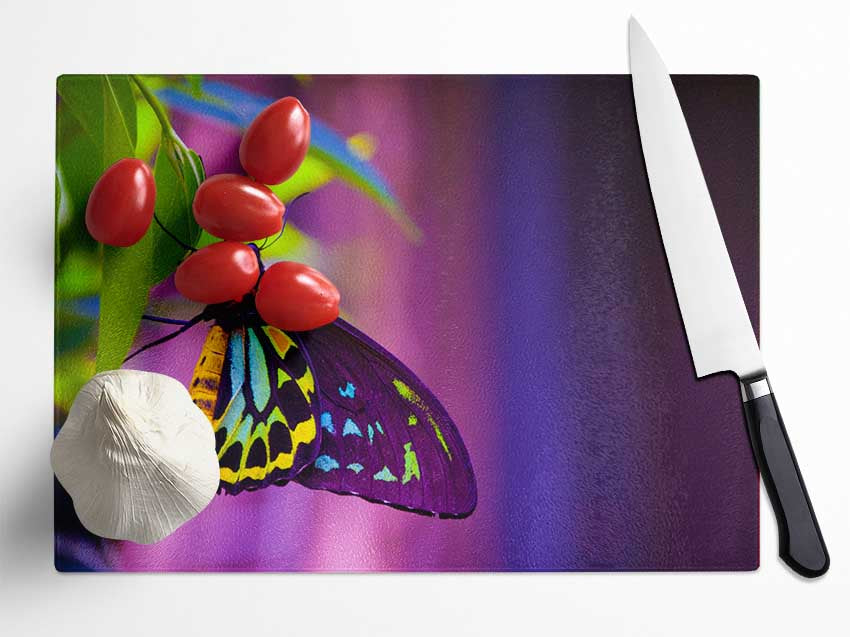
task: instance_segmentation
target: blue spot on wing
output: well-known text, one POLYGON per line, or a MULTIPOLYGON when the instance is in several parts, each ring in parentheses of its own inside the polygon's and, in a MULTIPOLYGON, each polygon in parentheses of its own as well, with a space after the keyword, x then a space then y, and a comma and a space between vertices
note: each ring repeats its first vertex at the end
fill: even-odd
POLYGON ((367 425, 367 432, 370 445, 372 444, 374 435, 374 430, 371 424, 367 425))
POLYGON ((327 455, 323 454, 316 458, 314 463, 315 467, 327 473, 335 469, 339 468, 339 464, 337 460, 327 455))
POLYGON ((236 440, 242 444, 243 448, 247 447, 253 424, 253 417, 249 414, 245 414, 239 424, 236 440))
POLYGON ((320 417, 320 422, 321 428, 327 431, 332 434, 335 434, 335 429, 332 420, 331 414, 328 412, 323 412, 320 417))
POLYGON ((245 403, 244 394, 240 390, 232 399, 230 404, 225 411, 220 424, 228 433, 228 438, 232 436, 234 427, 242 416, 245 408, 245 403))
POLYGON ((383 435, 384 433, 384 431, 379 421, 375 421, 375 427, 379 433, 383 435))
POLYGON ((346 468, 358 474, 364 469, 363 465, 359 463, 352 463, 346 466, 348 467, 346 468))
POLYGON ((344 390, 342 387, 338 388, 339 394, 343 397, 354 398, 355 396, 356 387, 350 382, 347 382, 344 390))
POLYGON ((344 425, 343 432, 343 437, 350 435, 355 435, 362 438, 362 432, 356 424, 351 418, 347 418, 344 425))
POLYGON ((387 466, 384 466, 382 470, 377 473, 373 475, 373 479, 388 482, 397 482, 398 478, 393 474, 387 466))
POLYGON ((244 351, 242 333, 237 330, 231 333, 228 345, 228 351, 230 363, 230 381, 234 391, 242 385, 245 377, 244 362, 244 351))
POLYGON ((265 409, 271 396, 271 389, 265 353, 264 353, 254 330, 248 330, 248 355, 250 374, 250 379, 252 398, 257 409, 260 413, 265 409))

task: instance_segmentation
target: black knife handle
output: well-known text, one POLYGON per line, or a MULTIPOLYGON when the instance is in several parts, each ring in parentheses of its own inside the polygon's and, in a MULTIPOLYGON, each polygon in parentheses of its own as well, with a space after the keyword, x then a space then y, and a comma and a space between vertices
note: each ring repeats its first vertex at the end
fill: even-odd
POLYGON ((778 527, 780 557, 796 572, 805 577, 812 578, 823 575, 829 569, 830 559, 814 511, 774 396, 771 391, 766 377, 742 382, 742 391, 749 434, 754 455, 774 511, 778 527))

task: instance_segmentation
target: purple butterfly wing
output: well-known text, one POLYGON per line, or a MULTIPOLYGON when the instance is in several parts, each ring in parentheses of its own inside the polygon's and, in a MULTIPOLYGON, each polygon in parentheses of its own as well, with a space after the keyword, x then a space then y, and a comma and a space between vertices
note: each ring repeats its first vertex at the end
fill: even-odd
POLYGON ((330 325, 308 332, 293 334, 307 354, 317 387, 322 434, 319 456, 294 479, 310 488, 355 495, 406 510, 444 517, 465 517, 473 511, 477 502, 476 484, 469 456, 455 424, 438 400, 413 372, 373 340, 343 320, 339 319, 330 325))

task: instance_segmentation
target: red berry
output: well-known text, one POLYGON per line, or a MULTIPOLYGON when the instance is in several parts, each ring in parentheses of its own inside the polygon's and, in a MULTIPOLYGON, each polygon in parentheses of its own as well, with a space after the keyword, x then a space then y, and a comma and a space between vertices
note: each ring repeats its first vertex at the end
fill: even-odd
POLYGON ((272 265, 261 277, 256 296, 256 306, 260 315, 266 323, 284 330, 303 331, 314 329, 332 322, 338 317, 340 296, 336 287, 322 274, 309 266, 295 262, 279 262, 272 265))
POLYGON ((245 176, 229 174, 221 174, 206 179, 196 191, 192 208, 196 222, 211 234, 219 238, 236 241, 253 241, 280 233, 285 206, 269 188, 245 176))
POLYGON ((213 304, 239 300, 254 287, 259 276, 259 267, 256 255, 250 247, 234 241, 224 241, 209 245, 196 251, 184 260, 177 269, 175 275, 175 284, 179 292, 188 299, 205 304, 213 304))
POLYGON ((258 114, 245 133, 240 144, 239 154, 241 163, 246 172, 259 181, 265 184, 279 184, 294 174, 304 158, 310 145, 310 116, 299 101, 293 97, 285 97, 271 104, 258 114))
POLYGON ((86 225, 91 236, 101 243, 118 247, 128 247, 139 241, 145 234, 153 218, 155 199, 155 182, 150 169, 147 164, 140 160, 132 158, 125 158, 115 163, 104 172, 96 183, 88 199, 85 217, 86 225))

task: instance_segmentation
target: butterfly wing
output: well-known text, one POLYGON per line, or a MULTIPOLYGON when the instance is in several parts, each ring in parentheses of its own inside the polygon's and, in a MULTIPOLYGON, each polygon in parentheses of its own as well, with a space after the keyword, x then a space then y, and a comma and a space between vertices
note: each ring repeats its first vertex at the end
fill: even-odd
POLYGON ((407 510, 444 517, 465 517, 474 510, 477 500, 476 484, 469 456, 455 424, 438 400, 406 366, 367 336, 339 318, 334 323, 316 330, 291 335, 304 349, 318 384, 321 434, 321 448, 314 462, 300 473, 295 480, 310 488, 354 495, 407 510))
POLYGON ((284 484, 317 458, 321 435, 318 425, 315 382, 303 350, 285 332, 269 326, 236 327, 228 331, 217 325, 210 330, 189 390, 195 402, 210 417, 216 436, 216 444, 221 470, 220 488, 230 494, 261 488, 273 484, 284 484))

